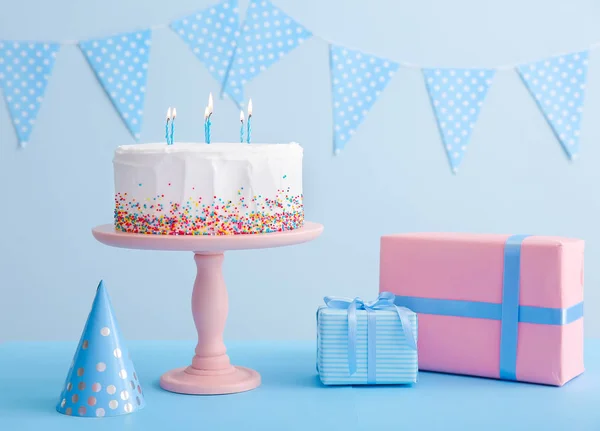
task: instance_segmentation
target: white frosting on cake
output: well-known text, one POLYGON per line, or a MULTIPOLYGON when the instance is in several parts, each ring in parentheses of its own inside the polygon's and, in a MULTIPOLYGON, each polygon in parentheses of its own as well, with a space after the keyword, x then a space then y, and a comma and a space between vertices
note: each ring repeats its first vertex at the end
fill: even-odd
POLYGON ((216 235, 272 232, 300 228, 303 222, 302 191, 302 147, 296 143, 285 144, 201 143, 177 143, 169 145, 163 143, 120 146, 116 149, 113 162, 115 177, 115 225, 118 230, 136 233, 189 235, 194 234, 216 235))

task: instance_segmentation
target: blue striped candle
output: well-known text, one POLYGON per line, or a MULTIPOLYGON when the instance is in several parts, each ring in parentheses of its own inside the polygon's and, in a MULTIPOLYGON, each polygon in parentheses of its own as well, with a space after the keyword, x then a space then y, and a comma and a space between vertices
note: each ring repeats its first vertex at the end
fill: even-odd
POLYGON ((244 114, 242 109, 240 112, 240 120, 241 124, 240 131, 240 143, 243 143, 244 139, 244 114))
POLYGON ((211 123, 210 114, 209 117, 207 119, 207 143, 210 144, 211 142, 211 123))
POLYGON ((172 115, 171 125, 170 138, 170 144, 173 145, 174 141, 174 124, 176 116, 176 108, 173 108, 172 115))
POLYGON ((208 107, 205 108, 204 121, 204 135, 205 141, 207 144, 210 143, 208 137, 208 118, 209 114, 208 111, 208 107))
POLYGON ((248 144, 251 143, 251 134, 252 130, 251 127, 252 107, 252 101, 250 98, 248 105, 248 111, 247 130, 247 142, 248 144))
POLYGON ((212 93, 209 93, 208 104, 205 113, 207 121, 206 124, 206 141, 209 145, 211 142, 211 118, 213 111, 213 100, 212 93))
POLYGON ((171 109, 169 106, 166 117, 165 133, 165 137, 167 145, 171 144, 170 143, 169 138, 169 123, 171 115, 171 109))
POLYGON ((251 143, 251 134, 252 130, 251 127, 251 116, 248 117, 247 126, 247 142, 248 144, 251 143))

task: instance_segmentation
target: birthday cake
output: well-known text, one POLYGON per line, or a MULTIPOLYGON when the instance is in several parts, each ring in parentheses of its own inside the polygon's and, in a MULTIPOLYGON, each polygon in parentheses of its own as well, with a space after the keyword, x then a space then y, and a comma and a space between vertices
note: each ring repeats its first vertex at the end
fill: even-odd
POLYGON ((141 144, 121 146, 116 149, 113 162, 115 181, 115 228, 119 231, 130 233, 168 235, 223 235, 254 234, 286 231, 302 227, 304 221, 302 186, 302 147, 296 143, 283 144, 201 143, 175 143, 171 145, 159 144, 141 144))

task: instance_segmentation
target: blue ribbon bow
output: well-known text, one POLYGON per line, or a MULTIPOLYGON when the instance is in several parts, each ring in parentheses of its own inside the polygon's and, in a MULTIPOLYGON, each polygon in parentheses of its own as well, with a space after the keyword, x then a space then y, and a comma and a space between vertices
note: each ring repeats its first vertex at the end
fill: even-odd
POLYGON ((357 364, 356 354, 357 332, 357 310, 367 310, 367 376, 368 383, 375 383, 376 377, 376 316, 374 312, 378 310, 389 310, 396 311, 400 319, 409 347, 413 350, 417 349, 416 338, 409 317, 411 310, 401 306, 395 305, 395 295, 389 292, 381 292, 377 300, 369 302, 365 302, 359 297, 353 299, 340 297, 325 297, 324 301, 327 307, 334 309, 343 309, 348 310, 348 352, 349 372, 351 376, 356 372, 357 364))

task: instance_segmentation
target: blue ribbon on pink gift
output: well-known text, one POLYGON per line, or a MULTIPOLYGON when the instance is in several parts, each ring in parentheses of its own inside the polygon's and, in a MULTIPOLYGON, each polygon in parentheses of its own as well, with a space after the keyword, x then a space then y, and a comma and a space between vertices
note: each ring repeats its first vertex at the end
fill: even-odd
POLYGON ((503 291, 502 304, 471 301, 438 299, 406 296, 395 296, 395 305, 407 307, 418 313, 461 317, 501 320, 500 360, 500 378, 507 380, 517 380, 516 372, 518 337, 518 322, 551 325, 566 325, 583 317, 583 301, 568 308, 555 308, 524 306, 519 306, 521 249, 523 240, 530 235, 513 235, 506 240, 504 251, 503 291))
POLYGON ((370 385, 376 383, 376 311, 381 310, 389 310, 394 311, 398 314, 409 348, 413 350, 417 350, 416 338, 410 321, 410 317, 411 310, 395 304, 395 295, 389 292, 381 292, 376 301, 364 302, 361 298, 325 297, 324 301, 327 307, 334 309, 343 309, 348 311, 348 352, 349 374, 352 375, 356 372, 357 366, 356 350, 357 338, 357 310, 365 310, 367 313, 367 381, 370 385))

